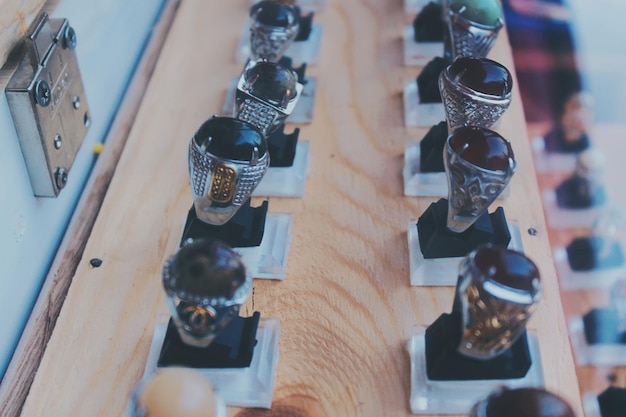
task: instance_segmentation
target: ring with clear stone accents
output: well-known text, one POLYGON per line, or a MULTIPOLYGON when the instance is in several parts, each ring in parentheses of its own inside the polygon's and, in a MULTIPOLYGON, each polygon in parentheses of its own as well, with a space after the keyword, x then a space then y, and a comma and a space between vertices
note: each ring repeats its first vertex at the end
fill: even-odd
POLYGON ((265 137, 269 136, 276 128, 282 124, 293 111, 302 92, 303 85, 298 83, 297 76, 293 71, 272 62, 261 61, 259 62, 250 62, 244 70, 238 82, 236 94, 236 103, 235 116, 239 119, 250 123, 258 128, 265 137))
POLYGON ((256 127, 242 120, 224 117, 213 117, 205 122, 190 140, 188 155, 189 173, 196 215, 203 222, 215 225, 221 225, 227 222, 249 198, 268 170, 270 159, 266 139, 256 127))
POLYGON ((280 59, 289 47, 294 41, 298 34, 300 28, 299 21, 299 13, 292 7, 277 1, 266 1, 255 3, 250 9, 250 58, 254 61, 260 60, 276 62, 280 59))

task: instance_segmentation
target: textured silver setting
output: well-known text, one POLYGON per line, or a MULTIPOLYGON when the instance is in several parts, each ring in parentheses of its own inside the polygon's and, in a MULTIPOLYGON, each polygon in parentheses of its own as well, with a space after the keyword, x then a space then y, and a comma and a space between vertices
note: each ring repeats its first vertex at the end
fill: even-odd
POLYGON ((510 181, 516 169, 516 163, 513 158, 509 158, 507 171, 490 170, 479 167, 463 159, 462 155, 465 148, 455 152, 450 145, 450 135, 444 149, 444 166, 448 182, 448 209, 447 226, 451 231, 459 233, 468 229, 488 208, 491 203, 499 196, 510 181))
POLYGON ((498 33, 503 26, 503 22, 500 18, 497 24, 493 26, 485 25, 474 22, 467 19, 444 4, 444 16, 446 20, 450 36, 452 52, 452 60, 462 56, 486 57, 496 41, 498 33))
MULTIPOLYGON (((525 330, 526 324, 534 311, 541 296, 541 283, 538 275, 532 280, 532 290, 524 290, 507 286, 493 279, 488 272, 481 271, 477 266, 475 259, 478 252, 486 248, 482 247, 475 250, 463 259, 459 266, 459 279, 455 294, 460 303, 462 326, 462 333, 458 348, 459 353, 472 358, 486 360, 496 357, 502 353, 518 340, 525 330)), ((535 268, 533 262, 519 252, 518 262, 523 259, 535 268)), ((507 249, 500 250, 514 252, 507 249)))
POLYGON ((200 220, 210 224, 219 225, 226 223, 248 199, 265 174, 269 166, 269 152, 262 155, 251 155, 249 161, 240 161, 225 159, 212 154, 198 144, 192 136, 189 145, 188 159, 189 167, 189 173, 196 215, 200 220))
POLYGON ((198 240, 187 245, 200 247, 192 261, 202 269, 209 271, 218 271, 213 275, 206 274, 200 278, 207 281, 213 281, 217 284, 204 286, 204 288, 211 287, 211 292, 203 291, 199 284, 194 291, 185 286, 185 271, 181 271, 176 268, 177 258, 186 247, 181 248, 178 252, 165 261, 162 271, 162 283, 167 296, 167 301, 175 324, 182 341, 190 346, 207 347, 219 333, 238 313, 241 305, 247 300, 252 289, 252 275, 248 273, 239 256, 231 248, 224 244, 216 241, 198 240), (220 247, 210 253, 202 250, 211 245, 216 245, 220 247), (237 273, 243 274, 243 282, 235 281, 237 273), (220 285, 225 286, 225 291, 215 291, 215 287, 220 285), (239 285, 233 292, 232 289, 237 285, 239 285))
POLYGON ((480 93, 462 84, 451 76, 448 67, 440 73, 438 83, 450 131, 453 131, 459 127, 464 126, 475 126, 489 128, 497 121, 508 108, 511 102, 512 92, 508 92, 506 95, 498 96, 480 93))
POLYGON ((252 6, 250 17, 250 59, 254 61, 262 60, 266 61, 277 62, 284 54, 294 41, 299 31, 299 19, 298 15, 293 7, 286 5, 282 5, 286 13, 290 15, 290 24, 286 27, 279 27, 264 24, 258 21, 258 16, 261 10, 252 6))
POLYGON ((303 90, 303 85, 297 82, 297 76, 290 70, 273 63, 262 62, 250 62, 244 70, 237 84, 236 96, 235 117, 251 124, 261 131, 264 136, 268 137, 274 130, 280 126, 293 111, 303 90), (266 82, 253 75, 250 70, 257 65, 273 65, 287 77, 292 78, 293 89, 280 90, 286 87, 278 82, 274 85, 267 86, 262 90, 282 93, 280 101, 276 102, 268 97, 256 94, 258 87, 257 83, 266 82))

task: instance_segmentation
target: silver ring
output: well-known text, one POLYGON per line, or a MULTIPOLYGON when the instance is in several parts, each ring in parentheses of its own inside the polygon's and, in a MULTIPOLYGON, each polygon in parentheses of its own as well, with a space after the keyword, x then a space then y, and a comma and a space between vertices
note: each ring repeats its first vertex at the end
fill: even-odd
POLYGON ((241 206, 246 202, 265 174, 269 165, 269 155, 265 138, 255 127, 243 121, 231 118, 215 117, 205 122, 190 140, 188 156, 189 173, 196 215, 200 220, 213 225, 222 225, 232 218, 241 206))
POLYGON ((471 358, 487 360, 497 356, 513 345, 524 332, 526 324, 534 311, 541 296, 541 285, 539 273, 534 263, 522 253, 504 248, 484 246, 475 250, 463 259, 459 266, 459 279, 456 291, 456 299, 460 301, 459 305, 462 325, 458 352, 471 358))
POLYGON ((444 150, 444 166, 448 182, 448 209, 447 226, 449 230, 458 233, 465 231, 487 210, 489 206, 502 192, 511 179, 516 169, 516 164, 510 143, 500 135, 488 129, 469 126, 460 128, 448 137, 444 150), (483 160, 487 155, 491 155, 490 159, 483 160))
POLYGON ((507 68, 496 62, 486 58, 464 57, 458 59, 439 74, 439 87, 449 127, 452 131, 461 126, 477 126, 489 128, 497 121, 508 108, 511 102, 512 94, 512 77, 507 68), (503 87, 500 94, 488 94, 473 88, 464 82, 465 78, 474 77, 479 79, 486 69, 501 72, 503 87))
POLYGON ((450 0, 444 3, 444 14, 448 27, 452 51, 452 60, 462 56, 486 57, 497 39, 498 33, 503 26, 503 20, 501 16, 492 24, 482 24, 464 17, 462 13, 465 11, 467 6, 463 5, 458 11, 452 10, 450 0))
POLYGON ((250 58, 254 61, 261 60, 277 62, 293 42, 297 36, 299 29, 299 15, 293 7, 281 3, 277 1, 266 1, 258 2, 250 8, 250 58))
POLYGON ((252 277, 247 272, 239 256, 228 245, 216 240, 200 239, 187 244, 165 262, 162 272, 162 280, 173 319, 182 341, 187 345, 199 347, 207 347, 219 333, 238 313, 241 305, 247 300, 252 288, 252 277))

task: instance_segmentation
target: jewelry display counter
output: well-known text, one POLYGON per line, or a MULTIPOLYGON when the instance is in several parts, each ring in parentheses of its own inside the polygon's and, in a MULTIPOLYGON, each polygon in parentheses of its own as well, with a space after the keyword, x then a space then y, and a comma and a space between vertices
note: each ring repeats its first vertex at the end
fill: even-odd
MULTIPOLYGON (((330 1, 325 11, 315 16, 324 29, 319 62, 308 71, 318 79, 313 123, 299 126, 310 144, 310 169, 303 198, 270 198, 271 212, 292 213, 292 239, 284 281, 255 280, 252 295, 240 312, 247 317, 254 311, 280 319, 279 359, 272 408, 268 411, 229 409, 229 416, 280 415, 307 416, 409 416, 410 372, 407 344, 416 325, 428 325, 451 305, 454 287, 410 287, 406 224, 425 210, 435 199, 403 196, 402 166, 405 142, 423 137, 427 129, 404 127, 401 93, 406 80, 416 76, 417 68, 403 66, 402 29, 412 17, 405 14, 401 1, 330 1)), ((122 416, 134 385, 142 378, 156 323, 168 313, 160 281, 163 262, 176 250, 191 198, 187 168, 187 144, 195 129, 212 114, 219 114, 230 80, 242 71, 234 56, 250 3, 244 0, 218 3, 191 1, 181 3, 55 327, 23 408, 22 416, 122 416), (97 268, 89 261, 96 258, 103 262, 97 268)), ((529 327, 538 337, 546 388, 568 400, 582 417, 578 386, 519 95, 515 82, 511 106, 495 129, 512 143, 517 163, 517 173, 510 183, 510 196, 497 202, 520 228, 525 254, 535 262, 542 276, 543 297, 529 327)), ((503 30, 490 56, 513 69, 508 42, 503 30)))

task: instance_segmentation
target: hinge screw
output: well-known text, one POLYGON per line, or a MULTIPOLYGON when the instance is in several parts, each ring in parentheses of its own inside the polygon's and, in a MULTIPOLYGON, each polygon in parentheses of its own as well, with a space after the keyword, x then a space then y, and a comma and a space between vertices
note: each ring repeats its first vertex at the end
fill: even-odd
POLYGON ((56 150, 61 149, 62 145, 62 140, 61 136, 57 133, 54 138, 54 146, 56 150))
POLYGON ((67 26, 64 31, 63 38, 64 46, 68 48, 74 50, 77 44, 77 38, 75 30, 70 26, 67 26))
POLYGON ((47 107, 50 103, 51 99, 51 90, 49 84, 44 80, 38 80, 35 85, 35 95, 37 103, 43 107, 47 107))
POLYGON ((67 183, 68 178, 68 174, 66 169, 61 167, 57 167, 59 168, 56 168, 54 176, 57 187, 60 190, 64 188, 67 183))

